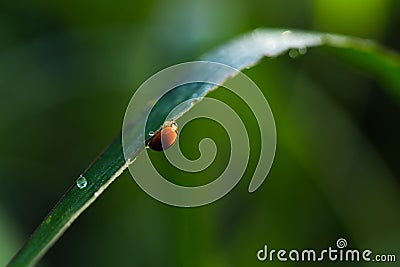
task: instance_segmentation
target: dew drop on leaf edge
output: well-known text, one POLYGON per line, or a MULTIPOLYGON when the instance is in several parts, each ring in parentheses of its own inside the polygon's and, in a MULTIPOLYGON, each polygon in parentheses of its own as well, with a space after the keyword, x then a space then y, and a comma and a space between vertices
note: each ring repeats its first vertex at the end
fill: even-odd
POLYGON ((76 181, 76 184, 79 189, 82 189, 86 187, 87 185, 87 181, 85 177, 81 175, 76 181))
POLYGON ((307 52, 307 47, 300 47, 302 48, 298 48, 300 49, 298 50, 300 55, 305 55, 307 52))
POLYGON ((289 52, 289 57, 291 58, 295 58, 299 56, 299 52, 295 49, 290 49, 289 52))

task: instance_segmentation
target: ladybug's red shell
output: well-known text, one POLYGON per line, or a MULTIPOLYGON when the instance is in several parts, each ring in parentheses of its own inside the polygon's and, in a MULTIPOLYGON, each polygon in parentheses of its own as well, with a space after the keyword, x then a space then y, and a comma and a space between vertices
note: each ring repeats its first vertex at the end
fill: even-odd
POLYGON ((175 142, 177 138, 178 133, 178 129, 176 123, 173 122, 165 125, 159 130, 154 134, 148 145, 150 148, 156 151, 162 151, 167 149, 172 146, 175 142))

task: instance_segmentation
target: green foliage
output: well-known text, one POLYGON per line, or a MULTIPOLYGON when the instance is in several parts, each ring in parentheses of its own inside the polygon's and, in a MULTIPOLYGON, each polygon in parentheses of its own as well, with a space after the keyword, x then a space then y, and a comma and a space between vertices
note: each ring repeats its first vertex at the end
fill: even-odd
MULTIPOLYGON (((260 61, 265 55, 274 58, 285 53, 289 50, 292 57, 301 55, 305 48, 322 45, 331 47, 329 49, 340 56, 350 60, 356 65, 377 77, 397 94, 400 92, 400 85, 398 73, 400 73, 400 61, 398 55, 387 51, 373 42, 355 38, 335 35, 309 32, 261 29, 238 38, 205 55, 202 59, 225 63, 241 70, 251 67, 260 61), (274 43, 273 51, 265 44, 274 43)), ((50 247, 82 212, 94 202, 110 183, 114 181, 131 162, 124 161, 121 145, 121 138, 119 135, 112 143, 94 162, 83 174, 89 184, 80 190, 74 183, 40 225, 14 259, 10 262, 10 266, 23 266, 32 264, 38 261, 50 247)), ((186 94, 184 90, 178 90, 176 94, 159 104, 156 117, 150 117, 150 123, 152 127, 161 125, 159 117, 164 118, 175 105, 177 100, 182 101, 189 99, 192 93, 197 93, 199 97, 208 94, 214 89, 203 85, 191 88, 190 94, 186 94)), ((312 172, 319 172, 309 164, 324 152, 320 150, 323 144, 315 145, 309 148, 303 146, 305 139, 313 138, 304 133, 299 132, 299 136, 290 139, 293 146, 298 148, 293 155, 312 172), (304 153, 310 148, 313 153, 304 153)), ((257 219, 259 214, 247 214, 250 218, 246 227, 262 227, 257 219)), ((322 96, 312 95, 315 101, 324 101, 322 96)), ((144 148, 142 144, 137 144, 136 155, 144 148)), ((283 71, 284 75, 292 76, 293 70, 283 71)), ((282 136, 286 135, 292 130, 288 128, 283 131, 282 136)), ((292 121, 292 125, 283 126, 296 128, 296 121, 292 121)), ((343 129, 349 128, 344 120, 343 129)), ((305 79, 300 79, 302 83, 309 84, 305 79)), ((247 238, 238 235, 239 241, 247 238)), ((273 91, 267 99, 273 99, 273 91)), ((227 79, 229 77, 221 77, 221 82, 227 79)), ((133 229, 133 231, 140 231, 140 229, 133 229)), ((202 263, 207 266, 207 261, 202 263)))

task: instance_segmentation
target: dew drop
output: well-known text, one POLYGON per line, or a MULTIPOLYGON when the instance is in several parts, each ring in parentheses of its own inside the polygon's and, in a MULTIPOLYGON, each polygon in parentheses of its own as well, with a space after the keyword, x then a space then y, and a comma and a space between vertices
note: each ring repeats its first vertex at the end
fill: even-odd
POLYGON ((302 48, 298 48, 300 49, 298 50, 300 55, 305 55, 307 52, 307 47, 300 47, 302 48))
POLYGON ((299 52, 297 50, 293 49, 292 48, 289 52, 289 57, 291 58, 295 58, 299 56, 299 52))
POLYGON ((86 187, 87 186, 87 182, 86 178, 81 175, 76 181, 76 184, 79 189, 82 189, 86 187))
POLYGON ((154 131, 149 131, 148 135, 151 136, 155 135, 154 134, 154 131))

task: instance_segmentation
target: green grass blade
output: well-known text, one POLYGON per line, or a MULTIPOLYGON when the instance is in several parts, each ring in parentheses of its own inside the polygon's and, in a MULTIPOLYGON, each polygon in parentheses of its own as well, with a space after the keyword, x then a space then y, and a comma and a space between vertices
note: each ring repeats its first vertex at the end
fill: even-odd
MULTIPOLYGON (((240 37, 204 55, 201 59, 227 64, 239 70, 253 66, 264 57, 276 57, 290 50, 295 54, 303 54, 304 48, 324 45, 329 46, 337 54, 350 60, 362 69, 378 77, 385 83, 389 85, 393 92, 400 96, 400 63, 399 56, 382 48, 373 42, 356 38, 327 34, 298 31, 293 31, 260 29, 240 37)), ((68 190, 11 261, 8 266, 23 266, 32 265, 37 262, 72 223, 128 166, 133 161, 127 162, 124 158, 121 142, 121 134, 112 143, 88 168, 83 174, 87 181, 87 186, 81 189, 74 183, 68 190)), ((149 117, 149 126, 156 129, 162 125, 162 120, 178 103, 191 99, 191 94, 196 93, 199 97, 203 97, 217 87, 201 84, 182 86, 167 98, 156 105, 154 115, 149 117)), ((144 144, 139 142, 132 148, 134 152, 132 159, 144 148, 144 144)), ((233 74, 219 77, 221 83, 233 75, 233 74)), ((143 110, 150 107, 144 105, 143 110)))
POLYGON ((30 238, 9 264, 9 266, 25 266, 35 264, 73 222, 107 187, 114 179, 120 175, 127 166, 122 152, 121 137, 117 137, 113 142, 89 167, 82 175, 87 179, 87 186, 81 189, 74 183, 67 191, 61 199, 51 211, 37 229, 33 233, 30 238))

